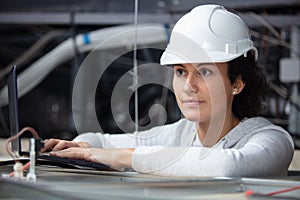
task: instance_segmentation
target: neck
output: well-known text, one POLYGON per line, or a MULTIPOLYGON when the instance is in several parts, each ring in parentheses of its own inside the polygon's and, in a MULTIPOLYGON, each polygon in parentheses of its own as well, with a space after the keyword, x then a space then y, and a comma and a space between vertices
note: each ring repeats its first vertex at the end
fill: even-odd
POLYGON ((201 122, 197 124, 197 130, 198 136, 203 146, 210 147, 214 145, 222 138, 226 135, 236 126, 237 126, 240 121, 236 116, 232 115, 230 116, 232 117, 226 117, 225 120, 217 120, 206 122, 201 122))

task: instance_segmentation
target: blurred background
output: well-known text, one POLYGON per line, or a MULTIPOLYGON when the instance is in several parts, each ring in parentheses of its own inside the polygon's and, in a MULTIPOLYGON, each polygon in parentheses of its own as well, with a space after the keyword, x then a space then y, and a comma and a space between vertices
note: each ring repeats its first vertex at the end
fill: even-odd
MULTIPOLYGON (((124 110, 128 110, 134 121, 134 95, 130 97, 129 104, 123 101, 122 95, 118 98, 119 103, 115 107, 118 116, 113 117, 111 109, 111 96, 115 85, 122 76, 132 70, 133 64, 132 42, 112 46, 93 52, 92 56, 89 54, 93 47, 85 48, 92 43, 88 35, 95 32, 104 38, 134 26, 134 0, 54 0, 50 1, 38 0, 1 0, 0 5, 0 89, 4 89, 9 71, 13 65, 17 65, 18 76, 22 77, 24 81, 19 92, 19 113, 20 127, 29 126, 34 127, 39 133, 42 138, 56 137, 70 140, 80 132, 89 131, 100 131, 95 127, 89 124, 89 102, 96 102, 92 107, 96 108, 98 122, 104 132, 119 133, 124 131, 117 123, 127 126, 126 131, 134 131, 134 127, 127 122, 124 110), (79 114, 81 121, 80 127, 75 127, 72 109, 72 94, 74 82, 79 68, 85 63, 93 66, 93 70, 84 74, 86 79, 92 77, 90 73, 102 73, 101 79, 97 81, 96 94, 91 98, 87 98, 83 95, 77 99, 79 114), (85 61, 89 55, 89 62, 85 61), (79 42, 78 35, 82 38, 79 42)), ((297 148, 300 148, 298 141, 300 137, 300 105, 299 92, 300 70, 299 58, 300 46, 300 0, 239 0, 213 1, 191 0, 140 0, 138 10, 138 25, 151 24, 166 30, 150 36, 141 34, 137 52, 138 64, 159 63, 160 56, 168 41, 169 30, 181 16, 197 5, 211 3, 221 4, 226 8, 234 12, 244 19, 250 28, 255 45, 259 51, 259 64, 263 66, 269 82, 266 97, 266 106, 265 117, 288 130, 295 140, 297 148)), ((161 104, 166 110, 164 123, 168 123, 178 120, 181 116, 176 104, 173 93, 167 88, 157 84, 149 84, 138 88, 139 102, 139 125, 143 126, 152 125, 158 125, 162 123, 159 119, 161 109, 152 109, 153 124, 149 115, 149 110, 153 104, 161 104)), ((0 137, 9 137, 9 124, 7 100, 0 92, 0 137)), ((164 80, 168 78, 158 71, 150 76, 164 80)), ((129 91, 132 87, 132 78, 123 83, 127 85, 129 91)), ((82 91, 91 84, 87 81, 82 88, 82 91)))

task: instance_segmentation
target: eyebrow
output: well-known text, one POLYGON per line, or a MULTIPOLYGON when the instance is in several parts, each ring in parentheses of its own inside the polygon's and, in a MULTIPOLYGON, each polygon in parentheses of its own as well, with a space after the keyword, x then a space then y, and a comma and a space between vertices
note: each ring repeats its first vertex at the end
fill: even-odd
POLYGON ((184 65, 180 64, 174 64, 171 66, 175 67, 174 66, 186 67, 184 65))
POLYGON ((201 63, 196 66, 198 67, 203 67, 201 66, 205 65, 215 66, 215 63, 201 63))

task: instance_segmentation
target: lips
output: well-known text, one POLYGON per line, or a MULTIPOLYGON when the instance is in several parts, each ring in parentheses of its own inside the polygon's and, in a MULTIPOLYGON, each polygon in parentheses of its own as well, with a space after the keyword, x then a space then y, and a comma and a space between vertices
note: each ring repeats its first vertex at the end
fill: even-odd
POLYGON ((188 105, 192 106, 195 105, 199 105, 205 103, 205 101, 196 99, 186 99, 182 101, 183 105, 188 105))

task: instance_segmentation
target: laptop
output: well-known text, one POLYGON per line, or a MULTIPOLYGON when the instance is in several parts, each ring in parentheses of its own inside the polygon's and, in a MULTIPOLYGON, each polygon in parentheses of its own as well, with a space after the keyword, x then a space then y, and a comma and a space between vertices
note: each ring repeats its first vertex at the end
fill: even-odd
MULTIPOLYGON (((36 164, 48 165, 52 165, 67 168, 89 169, 106 170, 112 170, 110 167, 104 164, 93 162, 82 160, 71 159, 67 158, 63 158, 52 156, 48 154, 39 154, 37 159, 36 164)), ((10 133, 11 137, 15 135, 19 132, 19 128, 18 105, 18 98, 17 83, 17 79, 16 66, 13 67, 8 77, 8 82, 7 80, 8 88, 9 105, 10 133)), ((13 152, 23 156, 29 156, 29 152, 23 151, 21 146, 20 137, 16 140, 12 141, 11 147, 13 152)))

